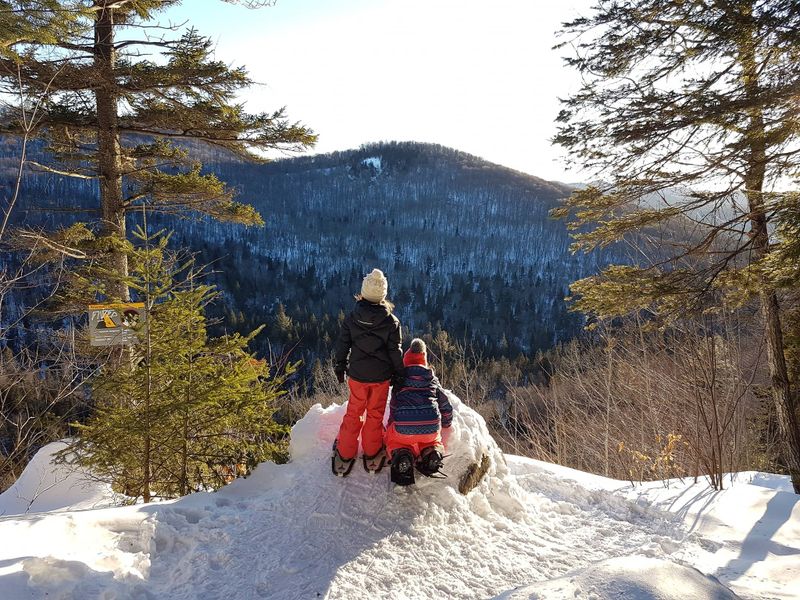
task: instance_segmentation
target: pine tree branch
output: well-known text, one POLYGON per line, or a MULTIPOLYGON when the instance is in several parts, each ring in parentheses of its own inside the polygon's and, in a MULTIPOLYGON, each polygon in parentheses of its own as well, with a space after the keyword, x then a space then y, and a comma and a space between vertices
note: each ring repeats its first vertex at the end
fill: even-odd
POLYGON ((151 40, 125 40, 127 41, 119 42, 114 44, 117 51, 133 45, 151 46, 165 48, 174 48, 177 42, 172 40, 163 40, 159 41, 151 40))
POLYGON ((88 180, 95 180, 100 178, 96 175, 87 175, 72 171, 63 171, 40 163, 29 159, 26 164, 33 166, 36 170, 73 178, 88 180))
POLYGON ((67 257, 78 259, 86 259, 88 255, 84 252, 59 243, 50 239, 46 236, 33 231, 23 230, 16 232, 16 236, 25 241, 31 242, 36 246, 43 246, 57 253, 67 257))

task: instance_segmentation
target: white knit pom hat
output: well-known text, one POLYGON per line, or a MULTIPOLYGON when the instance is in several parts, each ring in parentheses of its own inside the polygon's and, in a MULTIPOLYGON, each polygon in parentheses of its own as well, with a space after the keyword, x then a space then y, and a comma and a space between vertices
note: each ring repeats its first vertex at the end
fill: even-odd
POLYGON ((384 300, 388 291, 388 281, 383 272, 378 269, 374 269, 363 279, 361 291, 361 296, 366 300, 377 304, 384 300))

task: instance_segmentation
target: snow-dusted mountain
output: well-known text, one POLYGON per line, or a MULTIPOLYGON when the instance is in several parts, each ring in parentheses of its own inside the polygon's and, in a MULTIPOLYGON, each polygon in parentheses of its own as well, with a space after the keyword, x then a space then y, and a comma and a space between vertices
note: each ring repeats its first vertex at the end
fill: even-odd
POLYGON ((77 492, 75 474, 66 487, 48 489, 55 471, 43 469, 49 449, 28 468, 39 469, 0 496, 0 581, 0 597, 6 600, 184 599, 203 600, 401 598, 591 599, 600 600, 775 598, 800 598, 800 504, 783 477, 752 473, 729 478, 726 491, 713 492, 704 481, 666 481, 636 486, 523 458, 503 455, 491 438, 481 417, 454 397, 454 419, 447 443, 446 480, 421 480, 414 489, 389 488, 386 474, 370 475, 357 467, 347 479, 330 474, 329 451, 344 408, 314 406, 292 430, 291 461, 286 465, 261 464, 247 480, 239 480, 215 493, 198 493, 176 501, 106 509, 106 489, 94 483, 77 492), (469 463, 484 455, 490 460, 488 473, 476 488, 465 495, 458 492, 458 476, 469 463), (30 513, 8 514, 24 506, 30 513))
MULTIPOLYGON (((349 307, 365 273, 378 266, 388 274, 390 295, 404 324, 415 334, 442 326, 458 339, 468 341, 480 355, 514 355, 521 351, 530 354, 576 335, 582 325, 580 317, 568 312, 564 299, 571 281, 596 272, 609 261, 622 259, 612 248, 587 256, 569 254, 570 239, 564 223, 550 218, 548 213, 570 190, 569 186, 553 183, 441 146, 408 142, 373 144, 351 151, 282 160, 265 165, 245 164, 226 155, 202 150, 206 167, 239 189, 241 200, 255 205, 266 221, 265 228, 248 228, 209 221, 150 219, 151 230, 164 224, 175 229, 173 243, 202 252, 200 261, 210 264, 225 299, 217 308, 230 327, 248 330, 273 321, 280 303, 299 328, 288 341, 271 331, 257 340, 264 347, 292 346, 300 337, 310 356, 328 356, 327 338, 335 337, 337 313, 349 307)), ((27 174, 16 221, 50 228, 92 218, 92 213, 62 210, 77 203, 89 209, 97 203, 94 182, 38 173, 27 174)), ((15 147, 0 144, 0 157, 11 162, 15 147)))

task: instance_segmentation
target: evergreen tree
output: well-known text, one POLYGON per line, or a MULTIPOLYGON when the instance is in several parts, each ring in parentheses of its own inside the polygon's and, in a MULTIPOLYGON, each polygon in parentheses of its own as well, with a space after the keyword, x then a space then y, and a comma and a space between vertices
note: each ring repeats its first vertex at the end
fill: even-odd
POLYGON ((0 4, 0 56, 7 59, 19 60, 27 47, 31 44, 54 44, 59 37, 72 35, 76 30, 76 22, 81 13, 80 6, 77 2, 65 2, 57 0, 18 0, 14 1, 2 0, 0 4))
MULTIPOLYGON (((201 172, 201 149, 209 144, 247 159, 261 159, 261 151, 278 148, 299 150, 311 146, 316 138, 308 128, 288 121, 282 109, 270 114, 248 114, 235 98, 236 92, 252 83, 243 68, 232 68, 213 57, 212 42, 192 29, 172 39, 147 35, 160 11, 180 3, 176 0, 10 0, 0 4, 0 90, 9 102, 0 113, 0 130, 6 133, 37 136, 47 141, 55 159, 44 164, 27 161, 29 167, 71 177, 98 181, 100 240, 109 271, 127 275, 126 215, 143 204, 150 210, 169 213, 191 210, 225 220, 247 224, 261 224, 261 218, 252 207, 233 200, 233 191, 212 174, 201 172), (28 118, 34 99, 38 107, 35 123, 28 118), (162 57, 149 58, 156 49, 162 57)), ((123 278, 106 290, 109 296, 124 301, 130 297, 123 278)))
POLYGON ((274 318, 274 337, 283 344, 291 344, 295 337, 295 324, 292 318, 286 314, 285 308, 283 304, 279 302, 274 318))
POLYGON ((796 118, 800 71, 796 68, 800 47, 800 14, 795 0, 619 0, 599 2, 592 15, 565 24, 563 47, 574 42, 577 53, 566 62, 580 72, 584 81, 580 91, 565 100, 555 141, 571 152, 571 160, 607 183, 575 192, 558 215, 572 217, 579 248, 591 249, 627 239, 640 245, 652 237, 656 240, 655 262, 644 266, 614 266, 575 285, 579 309, 605 317, 646 308, 668 319, 684 315, 692 308, 704 310, 720 300, 714 296, 720 289, 739 302, 752 295, 760 299, 774 402, 785 449, 784 456, 796 491, 800 494, 800 435, 797 390, 788 377, 779 300, 781 247, 792 242, 780 224, 787 212, 796 212, 796 194, 777 191, 800 167, 800 131, 796 118), (770 241, 772 225, 777 225, 778 235, 770 241))
MULTIPOLYGON (((246 474, 261 461, 283 459, 286 431, 273 420, 273 405, 288 372, 271 376, 269 364, 252 356, 246 347, 260 329, 245 337, 236 334, 213 339, 207 337, 204 309, 214 296, 212 287, 192 284, 191 262, 182 262, 166 251, 167 240, 163 236, 156 245, 137 249, 130 256, 134 273, 128 283, 146 301, 148 321, 139 333, 142 342, 130 349, 130 364, 108 362, 91 385, 96 410, 86 424, 77 424, 80 436, 63 454, 113 483, 117 489, 148 502, 155 496, 172 497, 203 489, 219 487, 235 476, 246 474)), ((138 236, 148 243, 150 239, 139 231, 138 236)))

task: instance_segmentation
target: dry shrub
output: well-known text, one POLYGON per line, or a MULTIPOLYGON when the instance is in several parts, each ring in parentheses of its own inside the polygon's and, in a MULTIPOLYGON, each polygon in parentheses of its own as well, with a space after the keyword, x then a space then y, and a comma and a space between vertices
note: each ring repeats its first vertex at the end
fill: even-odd
POLYGON ((758 384, 766 379, 761 348, 733 314, 707 320, 702 327, 681 331, 649 332, 638 323, 602 333, 594 344, 576 341, 556 351, 548 384, 527 386, 509 385, 507 398, 492 410, 483 411, 504 450, 620 479, 645 480, 707 476, 715 488, 722 488, 722 473, 773 466, 774 447, 764 415, 769 414, 769 403, 760 397, 758 384))
POLYGON ((318 360, 312 367, 313 390, 309 390, 302 386, 294 386, 276 402, 276 419, 281 423, 292 425, 305 415, 314 404, 321 404, 324 408, 336 403, 341 404, 348 400, 349 394, 347 383, 340 384, 337 380, 332 368, 326 367, 318 360))

